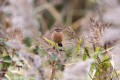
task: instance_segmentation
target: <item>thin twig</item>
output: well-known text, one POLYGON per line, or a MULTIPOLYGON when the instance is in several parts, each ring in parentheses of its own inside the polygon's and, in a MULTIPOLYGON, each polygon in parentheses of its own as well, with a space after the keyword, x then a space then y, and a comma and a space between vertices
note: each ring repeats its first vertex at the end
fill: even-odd
POLYGON ((51 80, 53 80, 55 76, 56 70, 56 60, 54 64, 53 62, 52 69, 52 73, 50 79, 51 80))

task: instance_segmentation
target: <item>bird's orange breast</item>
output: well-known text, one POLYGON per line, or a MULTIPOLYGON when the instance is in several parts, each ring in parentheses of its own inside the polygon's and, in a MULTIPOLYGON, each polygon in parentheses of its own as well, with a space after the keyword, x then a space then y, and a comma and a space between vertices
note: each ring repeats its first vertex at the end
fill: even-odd
POLYGON ((52 37, 53 41, 56 43, 61 43, 63 38, 63 33, 61 32, 53 32, 52 37))

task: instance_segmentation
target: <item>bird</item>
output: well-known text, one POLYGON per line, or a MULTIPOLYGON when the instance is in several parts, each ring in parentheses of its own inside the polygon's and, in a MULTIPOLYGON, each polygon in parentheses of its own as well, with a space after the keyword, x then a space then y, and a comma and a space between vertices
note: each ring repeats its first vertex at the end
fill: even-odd
POLYGON ((62 29, 57 27, 58 28, 55 28, 52 34, 52 40, 56 43, 57 43, 59 47, 63 47, 62 43, 63 39, 63 33, 62 29))

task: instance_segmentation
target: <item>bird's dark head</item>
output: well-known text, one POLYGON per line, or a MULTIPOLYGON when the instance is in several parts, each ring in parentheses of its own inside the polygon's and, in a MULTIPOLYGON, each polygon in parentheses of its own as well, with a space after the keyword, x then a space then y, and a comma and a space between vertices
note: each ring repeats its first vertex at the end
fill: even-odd
POLYGON ((57 32, 61 32, 63 30, 60 28, 56 28, 55 31, 57 32))

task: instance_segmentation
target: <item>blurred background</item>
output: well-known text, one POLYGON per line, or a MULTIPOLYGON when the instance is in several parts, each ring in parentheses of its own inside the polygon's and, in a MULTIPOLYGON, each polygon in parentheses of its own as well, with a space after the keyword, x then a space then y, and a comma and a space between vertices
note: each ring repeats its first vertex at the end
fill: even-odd
MULTIPOLYGON (((120 80, 120 65, 119 61, 120 53, 120 15, 120 0, 0 0, 0 54, 0 61, 2 61, 0 64, 0 80, 120 80), (90 56, 96 55, 97 51, 94 55, 94 50, 99 50, 105 52, 107 51, 107 55, 110 59, 108 63, 110 63, 107 69, 102 69, 104 72, 96 73, 99 72, 95 67, 90 71, 91 66, 90 63, 98 61, 98 56, 94 59, 90 56), (57 49, 53 49, 54 43, 51 37, 52 33, 56 27, 61 27, 63 30, 63 47, 64 51, 59 53, 60 52, 55 50, 57 49), (10 58, 9 66, 5 66, 4 59, 6 60, 6 56, 10 58), (59 69, 57 70, 53 65, 57 65, 59 69), (88 51, 91 55, 86 55, 88 51), (118 77, 114 76, 116 71, 117 76, 118 77), (64 70, 60 71, 65 67, 65 72, 64 70), (101 46, 100 50, 98 46, 101 46), (112 72, 114 74, 108 74, 112 72), (109 75, 109 78, 105 77, 109 75), (6 48, 6 46, 9 47, 10 48, 6 48), (83 60, 86 59, 86 61, 83 60), (20 69, 17 68, 20 67, 20 69), (102 76, 102 78, 99 77, 102 76), (81 41, 82 38, 82 43, 81 41), (89 49, 88 47, 89 44, 89 49)), ((100 59, 104 61, 106 57, 105 55, 99 55, 100 59)), ((97 67, 101 70, 100 66, 97 67)))
POLYGON ((9 26, 16 26, 23 27, 27 28, 28 26, 33 27, 34 27, 43 35, 45 34, 47 30, 50 30, 53 26, 54 24, 58 23, 65 26, 66 27, 71 26, 74 30, 78 30, 79 33, 81 29, 89 28, 87 26, 87 23, 89 23, 89 18, 95 16, 93 17, 97 17, 103 20, 104 21, 108 22, 113 23, 112 21, 114 21, 114 24, 120 23, 117 21, 119 20, 115 21, 115 19, 120 16, 118 15, 117 14, 118 12, 119 14, 119 0, 100 0, 102 1, 96 0, 70 0, 72 1, 68 0, 37 0, 21 1, 19 2, 15 0, 1 0, 0 5, 1 3, 1 16, 4 15, 4 16, 3 20, 1 17, 3 23, 1 24, 4 24, 4 19, 12 24, 9 26), (115 14, 116 12, 116 15, 115 14), (5 19, 6 18, 8 19, 5 19))

